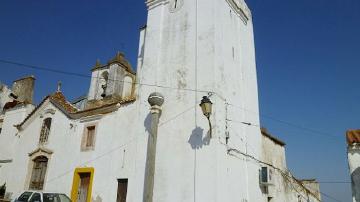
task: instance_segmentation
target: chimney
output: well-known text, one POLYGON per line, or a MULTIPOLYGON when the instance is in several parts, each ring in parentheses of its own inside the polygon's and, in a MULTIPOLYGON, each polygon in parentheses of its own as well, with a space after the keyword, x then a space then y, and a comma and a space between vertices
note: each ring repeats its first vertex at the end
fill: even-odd
POLYGON ((17 98, 16 100, 20 102, 23 102, 27 104, 32 104, 33 102, 33 97, 35 81, 35 77, 31 75, 17 80, 13 82, 12 91, 12 92, 17 98))

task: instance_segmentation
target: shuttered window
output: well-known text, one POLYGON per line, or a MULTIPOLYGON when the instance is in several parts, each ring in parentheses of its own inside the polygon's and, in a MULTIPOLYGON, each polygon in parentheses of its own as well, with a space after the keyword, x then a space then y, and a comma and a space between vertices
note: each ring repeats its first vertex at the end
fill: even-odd
POLYGON ((32 162, 34 163, 32 172, 30 184, 29 188, 33 190, 42 190, 43 188, 45 177, 46 172, 47 168, 48 159, 46 157, 42 156, 38 157, 32 162))
POLYGON ((87 134, 86 147, 92 147, 94 144, 95 128, 95 126, 89 126, 91 127, 87 127, 87 134))
POLYGON ((94 125, 89 126, 85 127, 82 139, 81 148, 82 151, 94 150, 95 146, 96 132, 96 126, 94 125))

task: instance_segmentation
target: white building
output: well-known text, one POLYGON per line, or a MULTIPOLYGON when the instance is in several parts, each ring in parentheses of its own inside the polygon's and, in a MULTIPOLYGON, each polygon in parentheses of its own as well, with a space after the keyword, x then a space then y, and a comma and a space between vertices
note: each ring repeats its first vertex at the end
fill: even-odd
POLYGON ((265 200, 271 201, 283 201, 310 202, 317 202, 321 201, 321 196, 319 184, 315 179, 305 180, 300 180, 295 178, 288 169, 286 164, 285 149, 285 143, 277 138, 271 135, 266 129, 262 128, 261 132, 262 134, 262 160, 263 164, 261 176, 261 185, 265 200))
POLYGON ((360 200, 360 130, 348 130, 347 133, 348 153, 348 157, 350 173, 352 184, 353 202, 359 202, 360 200))
MULTIPOLYGON (((258 202, 272 200, 265 194, 258 175, 264 164, 253 160, 263 158, 263 140, 260 129, 251 125, 259 125, 259 117, 257 83, 253 29, 251 13, 244 0, 198 0, 194 1, 174 0, 147 0, 148 18, 147 26, 141 30, 137 73, 135 73, 122 54, 118 53, 114 58, 105 64, 98 62, 92 70, 92 76, 88 96, 79 99, 72 103, 68 102, 60 90, 46 97, 36 108, 28 102, 18 102, 5 108, 1 116, 3 130, 0 135, 0 158, 4 160, 0 168, 0 185, 6 181, 7 195, 13 198, 24 190, 35 189, 67 193, 75 201, 82 202, 97 201, 143 201, 147 148, 151 117, 147 100, 150 93, 159 92, 164 96, 165 100, 162 110, 158 132, 153 192, 153 202, 211 201, 258 202), (198 105, 203 96, 209 96, 213 103, 213 112, 210 118, 212 128, 209 128, 208 122, 198 105)), ((285 161, 280 149, 279 153, 280 163, 285 161)))

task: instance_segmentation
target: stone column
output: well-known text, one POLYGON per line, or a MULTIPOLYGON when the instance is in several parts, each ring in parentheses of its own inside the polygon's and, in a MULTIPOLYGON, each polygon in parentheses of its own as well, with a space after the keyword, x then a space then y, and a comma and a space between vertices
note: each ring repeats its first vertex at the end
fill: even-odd
POLYGON ((159 93, 155 92, 150 94, 148 101, 151 107, 151 128, 149 134, 147 150, 146 168, 144 188, 144 196, 143 201, 146 202, 153 202, 153 193, 154 181, 155 167, 156 153, 157 135, 158 129, 159 119, 161 115, 161 107, 164 102, 164 97, 159 93))

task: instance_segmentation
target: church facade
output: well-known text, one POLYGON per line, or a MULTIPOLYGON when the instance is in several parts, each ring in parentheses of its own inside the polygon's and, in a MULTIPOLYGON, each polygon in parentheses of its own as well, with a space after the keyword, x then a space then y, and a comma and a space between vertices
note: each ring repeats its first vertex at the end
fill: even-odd
MULTIPOLYGON (((7 196, 12 199, 25 190, 41 190, 68 194, 74 202, 105 201, 149 201, 144 196, 147 162, 148 139, 151 134, 151 118, 150 107, 147 101, 149 95, 154 92, 162 93, 164 99, 157 131, 156 154, 152 192, 152 201, 156 202, 179 201, 222 201, 251 202, 280 201, 289 194, 281 191, 275 196, 270 196, 268 190, 273 184, 267 172, 261 172, 273 166, 274 161, 265 162, 264 144, 274 144, 264 138, 260 129, 258 94, 253 27, 251 12, 243 0, 147 0, 148 14, 147 26, 140 31, 138 61, 136 73, 122 53, 117 54, 104 65, 97 61, 92 70, 91 80, 88 95, 73 102, 68 101, 60 89, 42 100, 36 107, 32 104, 32 94, 33 86, 24 84, 34 82, 34 77, 23 78, 20 83, 30 87, 24 92, 4 86, 0 96, 3 111, 0 116, 0 185, 6 183, 7 196), (199 106, 201 99, 205 96, 212 101, 212 112, 207 120, 199 106)), ((312 201, 321 201, 319 197, 292 177, 296 186, 302 186, 298 191, 290 190, 295 201, 307 201, 310 194, 312 201)), ((286 169, 285 165, 278 169, 286 169)))

